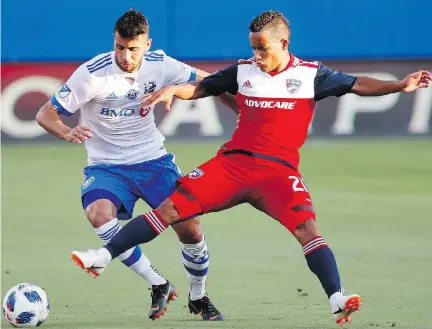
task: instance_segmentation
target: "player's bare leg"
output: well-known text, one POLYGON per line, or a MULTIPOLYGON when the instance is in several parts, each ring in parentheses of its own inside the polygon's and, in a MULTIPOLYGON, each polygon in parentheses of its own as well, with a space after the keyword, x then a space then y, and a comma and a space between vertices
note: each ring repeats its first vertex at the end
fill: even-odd
POLYGON ((351 314, 361 308, 362 298, 358 295, 354 294, 350 295, 345 295, 341 285, 340 278, 335 258, 331 250, 328 246, 325 241, 320 235, 315 220, 307 220, 298 225, 294 233, 295 236, 302 246, 308 266, 311 270, 319 279, 326 293, 329 298, 332 309, 332 313, 338 325, 342 326, 346 322, 351 322, 351 314))
MULTIPOLYGON (((163 277, 152 265, 150 261, 142 252, 139 246, 135 246, 118 256, 120 261, 134 272, 146 280, 151 289, 152 301, 150 311, 150 318, 154 319, 163 315, 166 308, 166 303, 176 298, 177 292, 174 286, 163 277), (160 297, 165 295, 169 297, 167 299, 160 297)), ((87 218, 100 238, 107 244, 121 229, 117 218, 117 209, 113 203, 107 199, 98 199, 87 206, 85 210, 87 218)), ((91 276, 96 277, 103 273, 104 267, 95 267, 85 268, 79 254, 73 254, 72 258, 77 264, 85 269, 91 276)))

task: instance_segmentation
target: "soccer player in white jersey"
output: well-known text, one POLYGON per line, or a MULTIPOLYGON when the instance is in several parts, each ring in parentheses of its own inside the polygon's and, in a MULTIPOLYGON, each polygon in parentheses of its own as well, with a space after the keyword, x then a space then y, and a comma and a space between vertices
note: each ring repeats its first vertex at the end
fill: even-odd
MULTIPOLYGON (((181 173, 175 162, 174 155, 166 152, 164 138, 157 128, 154 119, 153 107, 141 107, 142 96, 168 85, 203 79, 208 73, 195 69, 168 56, 161 50, 149 51, 152 41, 149 37, 149 27, 146 17, 132 8, 117 20, 114 32, 114 51, 99 55, 80 66, 50 100, 42 107, 37 115, 37 122, 51 134, 69 142, 84 143, 88 153, 88 165, 84 170, 85 179, 81 187, 82 204, 87 217, 100 238, 107 244, 121 229, 118 220, 131 218, 136 200, 141 199, 154 209, 174 191, 177 179, 181 177, 181 173), (81 109, 81 124, 73 129, 62 123, 60 115, 69 116, 81 109)), ((189 307, 191 312, 202 315, 203 320, 222 320, 223 316, 213 305, 206 294, 205 285, 209 262, 206 242, 198 218, 178 224, 178 229, 187 233, 179 235, 183 261, 190 283, 189 307)), ((168 302, 176 297, 176 288, 154 268, 138 245, 121 254, 118 258, 129 268, 146 280, 152 289, 152 301, 148 317, 153 320, 165 314, 168 302)), ((85 270, 96 278, 104 269, 95 267, 85 270)), ((154 228, 160 231, 164 230, 155 219, 154 228)), ((228 103, 231 95, 221 101, 228 103)))

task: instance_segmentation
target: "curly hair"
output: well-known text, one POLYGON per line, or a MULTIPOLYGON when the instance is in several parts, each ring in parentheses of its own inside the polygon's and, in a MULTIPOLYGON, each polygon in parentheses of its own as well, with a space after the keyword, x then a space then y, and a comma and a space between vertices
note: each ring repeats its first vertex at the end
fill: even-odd
POLYGON ((143 33, 148 35, 149 31, 149 25, 147 19, 142 12, 138 12, 133 8, 131 8, 118 19, 115 25, 114 32, 118 32, 121 37, 126 38, 135 38, 143 33))
POLYGON ((250 23, 249 28, 250 32, 259 32, 265 29, 270 29, 277 33, 282 33, 288 31, 288 38, 290 33, 290 23, 286 17, 280 12, 269 10, 271 11, 266 11, 255 17, 250 23))

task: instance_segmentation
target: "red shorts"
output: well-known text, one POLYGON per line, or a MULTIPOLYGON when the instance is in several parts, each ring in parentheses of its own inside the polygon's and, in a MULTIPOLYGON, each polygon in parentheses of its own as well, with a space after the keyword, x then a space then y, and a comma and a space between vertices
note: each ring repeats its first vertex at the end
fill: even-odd
POLYGON ((205 213, 221 211, 242 203, 247 203, 277 220, 289 230, 293 233, 299 224, 310 219, 315 220, 315 214, 310 196, 299 172, 292 168, 283 164, 269 160, 256 158, 251 156, 240 154, 224 155, 220 154, 178 180, 179 187, 170 198, 173 202, 182 219, 190 218, 205 213))

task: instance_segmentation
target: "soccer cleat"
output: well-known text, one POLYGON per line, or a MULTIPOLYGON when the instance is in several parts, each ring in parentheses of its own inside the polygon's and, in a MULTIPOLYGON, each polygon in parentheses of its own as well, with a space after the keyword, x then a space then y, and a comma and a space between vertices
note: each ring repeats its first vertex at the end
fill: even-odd
POLYGON ((361 306, 362 302, 362 297, 356 294, 346 295, 340 292, 337 292, 330 297, 330 301, 332 309, 332 313, 335 320, 338 325, 342 327, 344 323, 351 323, 352 319, 350 318, 352 313, 359 310, 361 306))
POLYGON ((99 250, 91 250, 91 249, 85 252, 73 251, 71 255, 71 259, 80 267, 93 277, 96 278, 102 273, 109 262, 106 262, 105 258, 101 255, 99 250))
POLYGON ((170 301, 174 301, 177 296, 177 291, 175 287, 168 280, 165 284, 161 285, 153 285, 151 291, 152 302, 151 307, 149 311, 149 318, 153 320, 157 319, 164 315, 167 310, 167 305, 170 301))
POLYGON ((225 320, 223 316, 216 308, 212 303, 208 297, 206 296, 198 300, 194 301, 191 300, 189 294, 188 308, 189 306, 190 313, 196 314, 200 314, 201 315, 203 320, 206 321, 220 321, 225 320))

